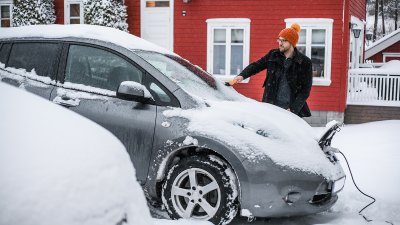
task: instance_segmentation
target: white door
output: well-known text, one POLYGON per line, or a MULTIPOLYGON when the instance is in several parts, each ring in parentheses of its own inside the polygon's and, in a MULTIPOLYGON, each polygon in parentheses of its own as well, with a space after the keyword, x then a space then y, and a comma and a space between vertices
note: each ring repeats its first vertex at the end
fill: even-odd
POLYGON ((141 0, 141 36, 142 38, 172 51, 173 51, 173 0, 141 0))
POLYGON ((81 0, 65 0, 64 3, 64 23, 67 24, 82 24, 84 23, 83 16, 83 4, 81 0))

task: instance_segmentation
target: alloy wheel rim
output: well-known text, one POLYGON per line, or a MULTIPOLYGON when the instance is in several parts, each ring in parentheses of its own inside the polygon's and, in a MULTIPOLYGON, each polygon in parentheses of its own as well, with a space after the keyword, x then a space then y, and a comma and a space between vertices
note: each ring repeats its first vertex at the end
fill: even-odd
POLYGON ((221 190, 215 178, 205 170, 197 168, 192 168, 182 171, 176 178, 172 186, 171 193, 171 198, 174 208, 181 218, 190 218, 204 220, 208 220, 216 214, 221 202, 221 190))

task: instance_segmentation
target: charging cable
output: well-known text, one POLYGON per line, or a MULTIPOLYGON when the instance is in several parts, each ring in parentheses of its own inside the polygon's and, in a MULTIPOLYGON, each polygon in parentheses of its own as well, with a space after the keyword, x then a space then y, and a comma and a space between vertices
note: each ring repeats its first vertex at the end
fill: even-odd
MULTIPOLYGON (((358 212, 367 222, 370 222, 374 220, 369 219, 364 215, 362 213, 363 209, 364 210, 371 205, 376 202, 376 199, 373 197, 367 194, 360 190, 360 189, 357 185, 355 181, 349 164, 347 159, 344 154, 340 151, 338 151, 344 158, 345 160, 350 173, 353 183, 359 192, 365 196, 373 200, 372 202, 367 205, 358 212)), ((394 225, 393 223, 389 221, 384 221, 387 223, 394 225)))

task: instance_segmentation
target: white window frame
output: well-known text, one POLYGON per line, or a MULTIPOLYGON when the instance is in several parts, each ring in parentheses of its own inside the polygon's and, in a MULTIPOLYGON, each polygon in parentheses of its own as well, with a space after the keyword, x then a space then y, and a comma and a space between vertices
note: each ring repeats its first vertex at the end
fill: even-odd
MULTIPOLYGON (((213 29, 244 29, 243 52, 243 69, 249 64, 250 37, 250 24, 251 20, 247 18, 217 18, 215 19, 206 19, 207 27, 207 71, 212 74, 213 68, 213 33, 213 29)), ((227 34, 226 47, 225 71, 225 75, 216 75, 214 74, 216 78, 222 81, 228 81, 238 74, 230 74, 231 49, 231 36, 227 34)), ((241 82, 246 83, 250 81, 247 79, 241 82)))
MULTIPOLYGON (((10 27, 14 26, 12 25, 13 17, 12 10, 13 12, 13 1, 11 0, 0 0, 0 6, 10 6, 10 27)), ((0 12, 0 21, 1 19, 1 10, 0 12)), ((1 22, 0 25, 1 27, 1 22)))
POLYGON ((382 53, 383 57, 383 63, 386 63, 386 58, 388 57, 390 58, 395 57, 400 57, 400 53, 388 52, 384 52, 382 53))
POLYGON ((70 5, 73 4, 79 4, 80 6, 80 15, 79 20, 80 18, 80 24, 84 24, 84 18, 83 5, 83 1, 79 0, 65 0, 64 3, 64 24, 70 24, 70 18, 71 20, 70 13, 70 5))
POLYGON ((332 48, 333 28, 333 24, 334 20, 329 18, 285 18, 286 27, 290 27, 294 23, 298 23, 301 27, 302 30, 306 30, 306 55, 311 59, 311 48, 312 38, 311 33, 312 29, 323 29, 326 31, 325 42, 325 57, 324 74, 324 78, 317 77, 313 77, 313 85, 318 86, 330 86, 331 82, 331 76, 332 48))

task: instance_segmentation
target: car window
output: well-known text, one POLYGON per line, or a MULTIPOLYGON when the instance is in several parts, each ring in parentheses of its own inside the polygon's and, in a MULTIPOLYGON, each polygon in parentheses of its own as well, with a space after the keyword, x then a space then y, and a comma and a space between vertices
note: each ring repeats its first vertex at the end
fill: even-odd
POLYGON ((166 55, 154 52, 144 51, 135 51, 135 53, 150 64, 164 75, 177 84, 182 89, 189 94, 197 96, 201 99, 218 100, 229 100, 227 101, 241 100, 242 96, 219 82, 211 75, 204 71, 200 68, 177 56, 166 55))
POLYGON ((1 48, 0 49, 0 62, 4 64, 6 64, 6 63, 10 49, 11 49, 11 44, 2 44, 1 48))
POLYGON ((154 78, 150 75, 147 74, 144 84, 151 94, 156 102, 157 105, 165 106, 180 107, 180 103, 179 102, 174 95, 173 95, 160 83, 154 78))
POLYGON ((7 65, 7 67, 22 68, 30 73, 33 69, 38 76, 52 77, 55 75, 56 63, 58 56, 60 52, 60 45, 56 43, 14 43, 12 46, 11 51, 7 65))
POLYGON ((115 91, 117 90, 121 82, 126 81, 134 81, 140 83, 142 83, 143 72, 123 58, 111 52, 105 50, 87 46, 74 45, 70 45, 65 72, 65 82, 69 82, 115 91))

